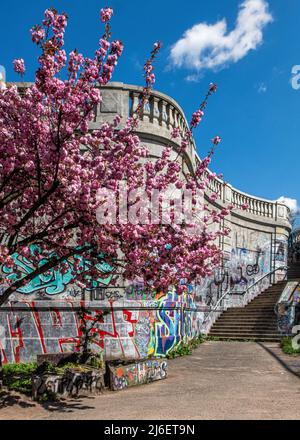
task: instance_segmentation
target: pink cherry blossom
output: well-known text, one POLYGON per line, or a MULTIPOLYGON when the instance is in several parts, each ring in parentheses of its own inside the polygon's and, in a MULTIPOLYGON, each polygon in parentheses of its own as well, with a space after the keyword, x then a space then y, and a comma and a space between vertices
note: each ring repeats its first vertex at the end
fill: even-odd
POLYGON ((111 18, 113 14, 113 9, 108 7, 109 8, 105 8, 101 9, 100 14, 100 18, 103 23, 104 23, 108 22, 111 18))
POLYGON ((218 145, 221 141, 221 138, 219 136, 215 136, 212 140, 212 142, 214 145, 218 145))
POLYGON ((217 90, 217 85, 213 83, 210 83, 209 88, 209 92, 211 93, 215 93, 217 90))
POLYGON ((203 116, 204 116, 204 112, 200 109, 195 112, 194 112, 192 116, 191 127, 194 128, 198 126, 201 121, 203 116))
POLYGON ((19 59, 15 59, 13 62, 14 71, 22 75, 25 73, 25 64, 23 59, 21 58, 19 59))

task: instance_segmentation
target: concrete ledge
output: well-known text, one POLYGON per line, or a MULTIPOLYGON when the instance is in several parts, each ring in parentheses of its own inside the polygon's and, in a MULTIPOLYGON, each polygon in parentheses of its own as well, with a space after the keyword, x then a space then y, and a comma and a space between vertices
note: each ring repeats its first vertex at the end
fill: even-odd
POLYGON ((166 359, 148 359, 150 360, 131 362, 108 362, 109 377, 111 390, 118 391, 130 387, 138 385, 150 383, 154 381, 165 379, 167 378, 168 370, 168 365, 166 359))
POLYGON ((66 397, 77 397, 82 395, 99 394, 104 390, 104 371, 102 370, 91 369, 90 371, 82 371, 75 369, 68 369, 62 374, 45 374, 32 376, 32 395, 34 400, 39 400, 46 392, 60 395, 66 397))

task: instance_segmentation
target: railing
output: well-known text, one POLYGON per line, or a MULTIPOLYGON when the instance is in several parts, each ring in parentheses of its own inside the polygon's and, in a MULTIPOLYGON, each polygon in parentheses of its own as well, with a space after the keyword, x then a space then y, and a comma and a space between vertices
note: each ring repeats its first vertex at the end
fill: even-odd
MULTIPOLYGON (((279 270, 287 272, 288 268, 287 266, 281 266, 276 268, 264 275, 254 282, 241 293, 239 294, 243 296, 243 301, 244 305, 245 305, 251 301, 256 296, 260 293, 260 290, 256 290, 255 294, 250 294, 251 289, 252 289, 257 286, 264 280, 268 278, 269 278, 270 282, 269 286, 270 285, 272 284, 271 277, 279 270)), ((223 311, 223 308, 222 310, 218 310, 218 309, 221 305, 227 296, 234 294, 234 289, 230 288, 220 297, 220 298, 207 315, 204 320, 203 323, 204 324, 208 321, 212 314, 219 311, 223 311)))
MULTIPOLYGON (((140 115, 142 124, 142 128, 144 131, 145 124, 149 123, 152 124, 160 129, 157 133, 161 133, 161 128, 166 130, 168 132, 162 133, 164 137, 166 135, 169 141, 171 138, 170 133, 174 128, 178 128, 182 139, 189 129, 189 125, 183 111, 177 103, 171 98, 157 91, 152 91, 148 102, 144 106, 140 115)), ((129 115, 132 116, 137 108, 142 97, 143 88, 124 85, 124 89, 129 93, 129 115)), ((187 153, 193 162, 192 156, 196 149, 193 138, 189 143, 187 153)), ((180 139, 176 140, 172 139, 175 144, 180 143, 180 139)))
POLYGON ((253 284, 246 288, 244 292, 243 293, 243 298, 247 298, 245 300, 245 302, 249 303, 248 302, 253 299, 253 294, 252 297, 249 293, 251 290, 252 289, 262 282, 265 279, 269 277, 270 279, 270 285, 272 284, 274 280, 274 276, 277 271, 284 271, 285 273, 285 278, 284 276, 285 279, 287 275, 287 271, 289 268, 288 266, 284 265, 285 266, 280 266, 274 269, 268 273, 264 275, 253 283, 253 284), (271 280, 272 274, 273 276, 273 280, 271 280), (247 296, 248 294, 248 298, 247 296))
POLYGON ((296 307, 299 300, 295 296, 300 284, 299 281, 288 281, 279 299, 274 307, 274 311, 277 317, 277 321, 278 331, 283 335, 288 335, 292 334, 292 330, 295 324, 296 314, 296 307))

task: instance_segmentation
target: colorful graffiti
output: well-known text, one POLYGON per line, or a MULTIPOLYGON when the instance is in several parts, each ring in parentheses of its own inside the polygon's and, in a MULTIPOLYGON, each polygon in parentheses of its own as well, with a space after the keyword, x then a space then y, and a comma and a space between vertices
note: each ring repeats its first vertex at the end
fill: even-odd
POLYGON ((62 375, 37 375, 33 377, 32 388, 33 399, 37 400, 46 392, 50 392, 68 397, 77 397, 80 395, 98 394, 104 391, 104 379, 103 372, 98 370, 94 370, 83 372, 68 370, 62 375))
MULTIPOLYGON (((66 260, 65 263, 68 269, 63 273, 53 268, 45 273, 39 275, 31 280, 23 287, 17 290, 18 293, 39 297, 43 297, 62 294, 67 292, 72 297, 78 296, 80 291, 74 283, 74 264, 73 260, 66 260)), ((99 278, 95 280, 90 280, 90 286, 89 290, 95 289, 109 284, 111 280, 113 268, 104 261, 96 265, 96 267, 99 273, 99 278)), ((21 273, 23 277, 33 272, 36 268, 33 263, 32 259, 23 257, 17 254, 13 254, 12 257, 16 266, 21 273)), ((89 260, 83 259, 81 255, 75 255, 74 257, 79 260, 79 272, 85 271, 92 264, 89 260)), ((18 275, 10 268, 6 266, 1 266, 2 273, 6 275, 9 280, 15 281, 18 279, 18 275)), ((31 256, 33 256, 39 252, 39 248, 35 245, 31 245, 30 248, 31 256)), ((43 265, 47 263, 48 259, 42 259, 38 264, 43 265)), ((50 253, 49 260, 54 254, 55 253, 50 253)), ((103 259, 103 255, 99 255, 100 259, 103 259)))
MULTIPOLYGON (((205 304, 209 306, 214 306, 226 291, 230 291, 232 296, 241 294, 257 280, 270 271, 271 267, 271 235, 250 229, 234 226, 232 230, 232 248, 230 258, 224 262, 224 266, 216 269, 211 277, 202 280, 195 288, 195 296, 197 303, 205 304)), ((257 287, 260 290, 268 285, 269 280, 265 279, 266 286, 261 284, 257 287)))
POLYGON ((168 366, 166 360, 153 360, 149 359, 142 362, 137 362, 126 365, 109 366, 110 376, 110 386, 112 390, 117 391, 133 386, 143 384, 149 383, 155 381, 165 379, 167 376, 168 370, 168 366))
POLYGON ((275 244, 275 261, 286 263, 287 259, 288 244, 286 240, 282 239, 276 239, 275 244))
POLYGON ((239 292, 245 290, 248 286, 252 284, 260 277, 270 271, 271 267, 271 235, 254 230, 238 227, 236 226, 233 230, 233 246, 230 260, 228 265, 233 283, 235 292, 239 292))
MULTIPOLYGON (((103 317, 103 321, 95 327, 94 332, 93 349, 101 351, 107 359, 138 359, 150 356, 166 356, 182 339, 188 340, 200 334, 202 315, 196 311, 196 306, 191 295, 178 295, 172 291, 166 295, 159 294, 157 299, 149 301, 117 300, 108 300, 95 303, 89 303, 79 302, 88 308, 88 304, 93 304, 93 310, 87 312, 86 318, 91 320, 104 308, 109 308, 111 312, 103 317)), ((81 335, 80 324, 75 308, 79 303, 72 300, 66 299, 60 303, 56 301, 54 307, 52 301, 24 301, 0 311, 0 351, 4 362, 20 362, 34 359, 37 354, 56 353, 77 350, 81 335)))
POLYGON ((296 305, 298 301, 300 290, 298 281, 289 281, 284 289, 276 306, 277 321, 278 329, 282 334, 288 335, 292 333, 292 329, 295 324, 296 317, 295 314, 296 305))

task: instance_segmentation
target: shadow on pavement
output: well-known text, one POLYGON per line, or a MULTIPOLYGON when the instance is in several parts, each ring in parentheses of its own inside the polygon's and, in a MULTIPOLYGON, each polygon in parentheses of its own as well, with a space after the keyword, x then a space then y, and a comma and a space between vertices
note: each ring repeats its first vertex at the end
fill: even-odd
MULTIPOLYGON (((73 400, 57 401, 51 401, 45 402, 40 404, 44 409, 50 412, 70 413, 76 411, 92 409, 94 409, 94 406, 84 405, 82 405, 81 400, 82 399, 71 399, 73 400)), ((85 397, 86 401, 87 397, 85 397)))
POLYGON ((257 342, 257 344, 263 348, 266 351, 279 363, 289 372, 291 373, 299 379, 300 379, 300 360, 299 358, 298 370, 292 367, 291 363, 287 363, 284 359, 284 354, 282 354, 282 356, 278 354, 278 350, 272 350, 272 349, 261 342, 257 342))
POLYGON ((0 391, 0 409, 2 409, 6 407, 17 405, 23 408, 32 407, 36 406, 34 405, 36 404, 28 402, 24 400, 23 400, 21 396, 13 394, 8 391, 0 391))
MULTIPOLYGON (((94 406, 84 405, 82 403, 82 398, 75 399, 54 401, 40 402, 31 402, 26 399, 25 401, 26 397, 7 390, 0 390, 0 410, 9 407, 18 406, 22 408, 38 407, 39 406, 50 412, 70 413, 76 411, 94 409, 94 406)), ((88 399, 94 399, 94 397, 84 397, 85 401, 88 399)))

